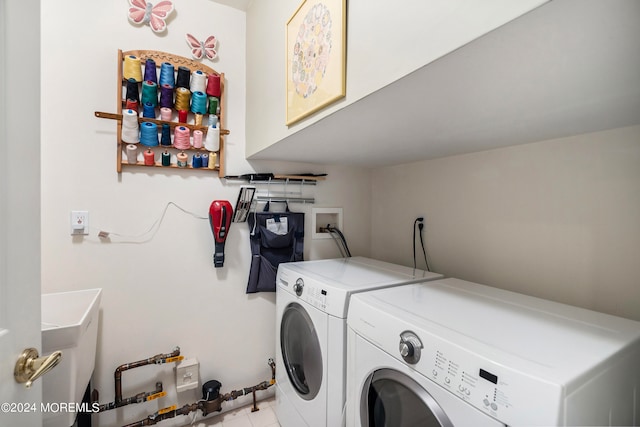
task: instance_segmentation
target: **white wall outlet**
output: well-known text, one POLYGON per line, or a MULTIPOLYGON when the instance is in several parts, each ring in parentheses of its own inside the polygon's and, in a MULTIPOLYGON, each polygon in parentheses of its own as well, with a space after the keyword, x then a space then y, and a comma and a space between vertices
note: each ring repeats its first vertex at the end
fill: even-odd
POLYGON ((70 220, 70 231, 71 235, 89 235, 89 211, 71 211, 70 220))
POLYGON ((197 388, 199 383, 199 362, 195 359, 186 359, 177 364, 175 368, 176 376, 176 387, 178 392, 197 388))
POLYGON ((312 239, 332 239, 331 234, 325 230, 328 224, 337 228, 342 232, 344 232, 343 227, 343 212, 342 208, 312 208, 312 239))

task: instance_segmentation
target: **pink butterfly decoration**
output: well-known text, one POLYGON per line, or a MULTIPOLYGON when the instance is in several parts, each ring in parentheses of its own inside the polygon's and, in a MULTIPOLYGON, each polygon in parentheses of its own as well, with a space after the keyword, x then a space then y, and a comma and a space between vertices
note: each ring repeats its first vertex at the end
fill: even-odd
POLYGON ((158 33, 164 31, 166 28, 165 18, 174 10, 173 2, 166 0, 161 1, 154 6, 153 4, 144 0, 128 0, 131 6, 128 11, 128 15, 129 21, 135 24, 148 24, 154 32, 158 33))
POLYGON ((204 42, 200 41, 192 35, 187 33, 186 38, 187 43, 190 47, 193 58, 198 59, 202 59, 205 55, 208 59, 212 60, 217 57, 217 53, 215 49, 217 43, 217 39, 213 36, 209 36, 204 42))

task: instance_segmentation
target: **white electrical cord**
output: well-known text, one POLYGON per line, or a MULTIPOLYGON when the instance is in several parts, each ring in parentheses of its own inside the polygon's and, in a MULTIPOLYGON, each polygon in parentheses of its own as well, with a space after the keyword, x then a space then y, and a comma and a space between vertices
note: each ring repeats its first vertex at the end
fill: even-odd
POLYGON ((204 217, 189 211, 170 201, 165 206, 160 216, 147 230, 140 234, 136 235, 126 235, 110 231, 100 230, 98 236, 102 239, 106 239, 112 236, 131 240, 124 240, 111 243, 134 244, 142 244, 150 242, 154 238, 162 223, 170 205, 174 206, 183 212, 194 217, 194 218, 202 220, 208 220, 208 217, 204 217))

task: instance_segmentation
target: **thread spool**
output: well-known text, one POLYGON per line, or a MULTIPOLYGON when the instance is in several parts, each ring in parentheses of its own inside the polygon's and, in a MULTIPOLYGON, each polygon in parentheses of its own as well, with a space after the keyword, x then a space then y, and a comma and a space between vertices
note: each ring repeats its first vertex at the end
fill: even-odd
POLYGON ((123 126, 122 129, 121 138, 124 143, 132 144, 136 144, 140 142, 140 140, 139 131, 137 127, 133 128, 127 128, 123 126))
POLYGON ((199 91, 204 93, 206 90, 207 79, 207 75, 199 70, 197 70, 192 73, 191 78, 191 83, 190 88, 191 92, 195 92, 199 91))
POLYGON ((139 100, 139 92, 138 83, 133 79, 131 78, 127 80, 126 91, 126 99, 139 100))
POLYGON ((188 111, 190 106, 191 93, 188 88, 183 87, 179 87, 176 89, 175 104, 175 108, 178 110, 183 110, 188 111))
POLYGON ((134 99, 127 99, 125 106, 125 109, 128 109, 135 110, 137 114, 138 110, 138 100, 134 99))
POLYGON ((144 164, 147 166, 151 166, 155 165, 155 157, 154 153, 151 149, 147 149, 143 154, 144 158, 144 164))
POLYGON ((161 107, 160 110, 160 114, 161 120, 166 121, 171 121, 172 115, 172 109, 167 107, 161 107))
POLYGON ((184 150, 190 148, 190 132, 189 128, 182 126, 178 126, 175 128, 174 135, 173 144, 176 148, 184 150))
POLYGON ((195 114, 194 117, 194 125, 197 126, 202 126, 202 122, 203 116, 202 114, 195 114))
POLYGON ((188 163, 188 156, 186 153, 182 152, 181 151, 178 155, 177 153, 177 165, 178 167, 183 168, 187 167, 188 163))
POLYGON ((170 163, 171 156, 170 154, 166 149, 162 154, 161 160, 162 166, 170 166, 171 162, 170 163))
POLYGON ((207 98, 205 92, 197 91, 192 93, 191 110, 194 113, 201 114, 205 114, 207 111, 207 98))
POLYGON ((218 114, 219 108, 219 98, 213 96, 209 96, 209 104, 208 113, 212 115, 218 114))
POLYGON ((176 88, 187 88, 187 90, 190 86, 190 70, 189 68, 184 66, 179 66, 176 81, 176 88))
POLYGON ((148 58, 145 63, 145 67, 144 80, 152 81, 155 83, 159 82, 158 81, 157 76, 156 64, 154 60, 150 58, 148 58))
POLYGON ((208 76, 207 83, 207 87, 206 91, 207 95, 216 97, 220 97, 221 93, 221 80, 220 75, 213 74, 208 76))
POLYGON ((138 116, 136 111, 131 109, 127 109, 123 111, 123 127, 132 128, 138 128, 138 116))
POLYGON ((123 111, 123 116, 121 138, 123 142, 133 144, 140 142, 139 133, 138 116, 136 111, 129 109, 123 111))
POLYGON ((160 107, 172 108, 174 103, 173 98, 173 86, 166 84, 162 84, 160 87, 160 107))
POLYGON ((179 110, 178 113, 178 121, 181 123, 185 123, 187 122, 188 112, 189 111, 183 110, 179 110))
POLYGON ((209 115, 208 120, 208 127, 218 127, 218 117, 215 115, 209 115))
POLYGON ((136 164, 137 162, 137 146, 133 144, 128 144, 126 147, 127 164, 136 164))
POLYGON ((212 152, 213 153, 209 153, 208 169, 213 170, 215 169, 217 160, 217 154, 212 152))
POLYGON ((147 103, 151 103, 154 107, 158 105, 158 93, 157 84, 152 81, 145 80, 142 85, 142 97, 141 101, 143 105, 147 103))
POLYGON ((202 148, 203 144, 203 132, 200 130, 194 130, 193 135, 193 147, 196 148, 202 148))
POLYGON ((201 168, 202 166, 202 158, 200 154, 201 153, 196 153, 192 158, 192 167, 195 168, 201 168))
POLYGON ((171 137, 170 125, 168 124, 163 124, 162 126, 161 139, 161 145, 165 146, 169 146, 172 144, 171 137))
POLYGON ((143 117, 146 118, 151 118, 155 119, 156 117, 155 108, 153 104, 149 102, 148 102, 144 104, 143 109, 143 117))
POLYGON ((129 55, 124 58, 123 76, 126 80, 133 79, 137 82, 142 82, 142 76, 141 63, 139 58, 133 55, 129 55))
POLYGON ((167 62, 163 62, 161 65, 159 83, 161 85, 167 85, 173 88, 175 85, 175 72, 174 67, 171 63, 167 62))
POLYGON ((215 152, 219 151, 219 129, 214 127, 209 127, 207 130, 207 134, 204 142, 204 146, 208 151, 215 152))
POLYGON ((208 153, 203 153, 202 156, 202 167, 204 168, 208 168, 209 161, 209 157, 208 153))
POLYGON ((143 122, 140 128, 140 142, 141 144, 149 147, 158 145, 158 135, 157 124, 150 122, 143 122))

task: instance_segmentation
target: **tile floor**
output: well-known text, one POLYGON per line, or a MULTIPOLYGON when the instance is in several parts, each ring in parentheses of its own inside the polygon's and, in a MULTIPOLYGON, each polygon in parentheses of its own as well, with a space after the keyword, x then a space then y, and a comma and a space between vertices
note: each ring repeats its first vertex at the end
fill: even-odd
POLYGON ((275 404, 275 397, 257 402, 257 406, 260 411, 251 412, 252 405, 239 408, 226 412, 214 417, 203 420, 196 419, 194 423, 189 425, 195 427, 280 427, 273 408, 275 404))

